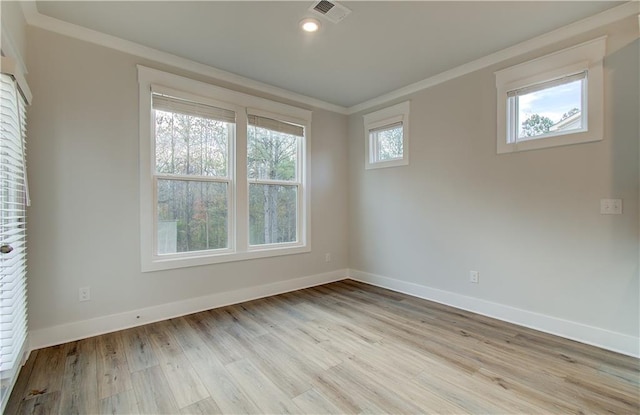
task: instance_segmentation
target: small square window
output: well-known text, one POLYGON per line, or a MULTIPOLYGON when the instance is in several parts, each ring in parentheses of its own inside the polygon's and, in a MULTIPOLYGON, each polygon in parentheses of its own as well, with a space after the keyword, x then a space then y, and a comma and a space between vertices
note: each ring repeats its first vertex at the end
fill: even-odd
POLYGON ((409 101, 408 101, 364 116, 365 125, 366 169, 400 166, 408 164, 408 139, 409 131, 408 127, 409 119, 409 101))
POLYGON ((603 74, 603 62, 606 38, 599 38, 528 62, 496 72, 496 86, 498 90, 498 138, 497 147, 498 153, 512 152, 603 140, 602 94, 603 74))
POLYGON ((382 127, 378 129, 370 130, 369 134, 370 144, 373 148, 371 155, 373 162, 381 162, 391 160, 398 160, 403 158, 404 149, 403 148, 403 124, 401 122, 391 125, 382 127))

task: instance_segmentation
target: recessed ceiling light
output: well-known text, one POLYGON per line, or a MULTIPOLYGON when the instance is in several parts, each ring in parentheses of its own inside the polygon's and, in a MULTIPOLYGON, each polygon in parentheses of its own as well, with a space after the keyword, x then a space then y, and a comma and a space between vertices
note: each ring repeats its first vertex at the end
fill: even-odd
POLYGON ((303 20, 300 22, 300 26, 304 32, 314 32, 318 31, 320 27, 320 22, 317 20, 312 18, 308 18, 303 20))

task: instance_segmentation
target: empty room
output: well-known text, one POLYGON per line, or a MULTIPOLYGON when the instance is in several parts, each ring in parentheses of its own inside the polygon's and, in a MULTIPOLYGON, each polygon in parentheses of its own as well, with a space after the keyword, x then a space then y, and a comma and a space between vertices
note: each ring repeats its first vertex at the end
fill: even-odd
POLYGON ((0 412, 4 414, 524 414, 640 414, 640 1, 17 1, 1 0, 0 165, 0 412))

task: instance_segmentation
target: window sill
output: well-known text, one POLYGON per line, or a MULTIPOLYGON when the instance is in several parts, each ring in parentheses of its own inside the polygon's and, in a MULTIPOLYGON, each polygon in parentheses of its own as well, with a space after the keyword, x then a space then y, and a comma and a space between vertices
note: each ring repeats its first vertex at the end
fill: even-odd
POLYGON ((395 167, 409 165, 407 157, 402 159, 398 159, 378 162, 372 163, 367 163, 365 167, 367 170, 384 168, 395 167))
POLYGON ((588 132, 583 132, 543 138, 532 139, 515 143, 499 145, 496 153, 501 154, 524 151, 535 150, 583 143, 601 141, 603 138, 602 134, 596 134, 586 131, 588 132))
POLYGON ((199 266, 263 258, 306 253, 311 251, 310 245, 305 246, 263 248, 259 250, 255 249, 245 252, 230 252, 197 256, 181 257, 175 257, 171 258, 165 257, 157 257, 147 261, 143 261, 141 272, 149 272, 197 266, 199 266))

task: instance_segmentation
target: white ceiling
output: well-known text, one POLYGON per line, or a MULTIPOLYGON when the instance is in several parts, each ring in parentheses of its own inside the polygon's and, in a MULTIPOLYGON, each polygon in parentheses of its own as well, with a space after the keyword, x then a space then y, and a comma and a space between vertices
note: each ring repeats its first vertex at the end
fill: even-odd
POLYGON ((350 107, 445 71, 621 4, 609 1, 456 2, 408 1, 341 1, 353 12, 338 24, 324 23, 320 32, 312 35, 300 32, 297 22, 312 14, 307 10, 313 1, 228 1, 140 1, 37 1, 38 13, 115 36, 339 106, 350 107))

